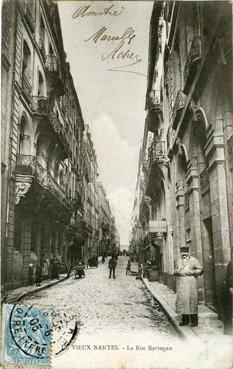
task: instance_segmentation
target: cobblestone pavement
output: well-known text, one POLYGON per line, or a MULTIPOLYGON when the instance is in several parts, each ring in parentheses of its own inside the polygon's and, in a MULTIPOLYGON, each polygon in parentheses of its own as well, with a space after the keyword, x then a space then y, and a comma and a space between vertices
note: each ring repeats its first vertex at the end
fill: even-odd
POLYGON ((77 316, 80 326, 79 336, 83 333, 86 335, 115 333, 128 332, 134 333, 147 332, 158 337, 158 335, 169 337, 176 336, 176 333, 166 317, 143 284, 141 280, 136 280, 135 276, 126 276, 125 271, 127 262, 127 258, 122 256, 118 258, 118 265, 116 271, 116 279, 108 279, 108 258, 103 265, 100 263, 98 268, 90 268, 86 270, 86 277, 82 279, 75 279, 72 277, 65 281, 48 289, 37 293, 20 301, 21 303, 37 305, 48 306, 52 304, 56 310, 62 307, 65 309, 71 307, 77 316))

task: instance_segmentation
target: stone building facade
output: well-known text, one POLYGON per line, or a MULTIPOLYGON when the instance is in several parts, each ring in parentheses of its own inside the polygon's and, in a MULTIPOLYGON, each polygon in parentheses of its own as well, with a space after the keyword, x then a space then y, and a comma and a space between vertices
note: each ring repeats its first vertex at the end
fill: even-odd
POLYGON ((147 258, 153 254, 158 260, 161 281, 175 290, 175 279, 173 275, 174 262, 178 256, 180 246, 189 245, 192 254, 203 264, 204 274, 199 285, 199 298, 222 315, 224 302, 223 296, 226 267, 232 258, 233 235, 232 182, 232 135, 233 131, 232 114, 232 55, 231 6, 229 2, 182 2, 170 1, 154 3, 151 20, 146 110, 147 114, 139 166, 139 177, 144 179, 141 188, 142 197, 138 209, 138 217, 134 217, 134 233, 139 234, 138 228, 142 227, 142 248, 147 258))
MULTIPOLYGON (((7 266, 3 273, 4 283, 10 286, 26 283, 29 263, 34 264, 38 261, 49 260, 54 253, 61 262, 67 262, 69 245, 76 230, 77 220, 80 216, 79 211, 82 207, 84 185, 82 181, 82 169, 79 152, 82 148, 82 140, 84 125, 81 111, 63 48, 59 17, 57 6, 47 1, 16 1, 14 2, 5 2, 3 9, 11 6, 15 17, 13 21, 14 28, 10 29, 14 45, 10 54, 8 75, 12 72, 11 90, 5 90, 5 69, 3 73, 2 90, 7 92, 3 99, 8 99, 8 105, 12 111, 6 113, 4 124, 7 130, 4 135, 8 141, 8 152, 2 158, 2 162, 5 167, 3 178, 8 178, 4 181, 3 203, 5 224, 2 230, 3 240, 3 265, 7 266)), ((2 14, 5 22, 11 22, 10 14, 2 14)), ((6 35, 6 29, 3 29, 3 35, 6 35)))
POLYGON ((98 169, 97 158, 90 132, 87 124, 85 128, 84 139, 84 147, 83 151, 85 156, 86 167, 85 184, 85 203, 84 220, 86 224, 87 228, 87 236, 85 244, 84 260, 87 260, 92 257, 97 255, 98 251, 99 231, 99 207, 98 184, 98 169))
POLYGON ((98 183, 99 199, 99 247, 98 255, 103 255, 103 254, 107 255, 111 247, 111 232, 110 234, 111 226, 111 210, 103 184, 99 181, 98 183))
POLYGON ((3 2, 2 13, 2 139, 1 154, 2 192, 2 285, 7 289, 27 284, 29 263, 35 264, 45 261, 48 265, 54 254, 61 263, 72 263, 97 253, 98 239, 98 208, 97 163, 88 128, 84 124, 82 113, 63 45, 58 6, 51 0, 17 0, 3 2))

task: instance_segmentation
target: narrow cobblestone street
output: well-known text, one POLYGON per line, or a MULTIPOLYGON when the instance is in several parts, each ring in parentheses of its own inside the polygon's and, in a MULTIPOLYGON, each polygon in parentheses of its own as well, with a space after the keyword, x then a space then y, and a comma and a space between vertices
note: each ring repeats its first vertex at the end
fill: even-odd
MULTIPOLYGON (((64 309, 72 308, 77 317, 80 322, 80 335, 85 334, 85 336, 96 334, 118 334, 122 332, 140 333, 141 330, 150 334, 166 336, 172 336, 176 334, 166 317, 155 302, 141 280, 136 280, 135 276, 130 275, 126 276, 125 270, 127 261, 127 257, 119 257, 115 280, 108 278, 108 258, 104 264, 100 263, 98 268, 90 268, 86 270, 86 277, 83 279, 75 279, 73 275, 67 280, 55 286, 29 297, 30 304, 48 306, 53 305, 54 309, 64 307, 64 309)), ((23 303, 28 299, 26 298, 20 302, 23 303)))

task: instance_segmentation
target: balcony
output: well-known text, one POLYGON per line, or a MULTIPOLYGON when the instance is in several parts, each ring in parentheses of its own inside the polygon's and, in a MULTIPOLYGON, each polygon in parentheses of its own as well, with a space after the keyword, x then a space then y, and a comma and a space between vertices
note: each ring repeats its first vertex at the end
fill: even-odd
POLYGON ((16 173, 22 175, 28 175, 32 176, 35 174, 36 164, 35 157, 30 155, 26 155, 20 154, 17 156, 16 165, 16 173))
POLYGON ((147 227, 145 227, 146 231, 146 237, 149 234, 157 233, 157 236, 163 234, 167 233, 167 222, 163 220, 163 221, 150 220, 147 227))
POLYGON ((177 93, 177 94, 173 110, 173 117, 172 128, 176 130, 179 120, 180 117, 185 104, 185 98, 186 98, 182 90, 179 90, 177 93))
POLYGON ((151 163, 151 164, 164 162, 165 156, 165 141, 155 141, 157 142, 153 142, 149 150, 149 159, 151 163))
POLYGON ((56 96, 62 96, 65 92, 64 88, 64 84, 62 80, 60 69, 59 60, 57 56, 53 55, 46 55, 45 61, 46 75, 47 73, 48 83, 48 88, 49 90, 54 92, 56 96))
POLYGON ((72 200, 73 208, 78 209, 82 207, 83 205, 83 200, 81 195, 77 192, 72 196, 72 200))
POLYGON ((163 169, 164 164, 166 164, 167 160, 165 153, 166 152, 165 147, 165 141, 158 141, 154 143, 153 142, 149 150, 148 157, 148 170, 145 176, 145 194, 149 196, 155 202, 160 201, 163 188, 163 182, 164 178, 163 169))
POLYGON ((57 73, 59 71, 59 67, 58 58, 54 55, 46 55, 45 67, 47 72, 50 73, 57 73))
POLYGON ((201 38, 200 36, 195 36, 191 45, 186 64, 185 66, 183 75, 184 79, 184 92, 187 96, 189 89, 193 81, 196 71, 199 62, 200 62, 202 55, 202 45, 201 38))
POLYGON ((59 200, 67 207, 71 209, 72 207, 72 202, 70 197, 63 187, 57 183, 56 179, 48 172, 47 173, 47 184, 46 186, 49 191, 59 200))
POLYGON ((22 89, 24 94, 28 101, 30 101, 31 97, 32 87, 25 74, 24 76, 23 74, 21 83, 22 85, 22 89))
POLYGON ((144 158, 143 162, 142 163, 142 169, 143 173, 145 173, 146 174, 148 170, 148 159, 144 158))
POLYGON ((152 90, 149 95, 147 100, 147 104, 146 106, 148 110, 147 121, 148 130, 152 132, 156 131, 160 125, 162 120, 162 102, 160 96, 160 90, 152 90))
POLYGON ((48 99, 47 97, 39 96, 32 96, 31 101, 31 109, 33 113, 40 115, 48 115, 49 113, 49 104, 48 99))
POLYGON ((35 17, 34 17, 32 5, 32 1, 24 1, 23 6, 23 10, 27 24, 33 34, 35 27, 35 17))
POLYGON ((34 177, 35 181, 40 184, 43 188, 47 190, 55 196, 59 201, 63 203, 67 208, 72 209, 74 205, 67 191, 64 186, 60 185, 53 176, 49 173, 45 167, 44 167, 37 161, 35 156, 19 154, 17 157, 16 166, 16 176, 17 174, 16 180, 21 182, 21 183, 25 182, 26 184, 30 178, 34 177))
POLYGON ((49 120, 54 130, 58 135, 60 138, 63 135, 65 135, 65 129, 60 121, 54 112, 52 107, 50 103, 49 105, 49 120))
POLYGON ((58 136, 61 143, 62 144, 67 155, 71 157, 72 154, 69 143, 67 139, 65 129, 58 117, 55 113, 52 106, 48 100, 48 113, 44 113, 44 114, 48 114, 50 124, 52 127, 52 128, 58 136))

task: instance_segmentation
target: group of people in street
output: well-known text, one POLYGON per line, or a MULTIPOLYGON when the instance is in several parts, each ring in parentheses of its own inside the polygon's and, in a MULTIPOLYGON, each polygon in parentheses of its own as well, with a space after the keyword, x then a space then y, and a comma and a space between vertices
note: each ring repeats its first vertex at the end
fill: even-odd
POLYGON ((59 262, 55 255, 53 255, 53 256, 49 261, 49 262, 46 260, 42 260, 42 262, 38 261, 36 261, 35 265, 32 263, 29 264, 28 269, 28 285, 33 285, 35 282, 36 286, 40 286, 42 280, 49 279, 59 279, 59 262))
MULTIPOLYGON (((180 326, 190 325, 192 327, 196 327, 198 324, 198 277, 203 274, 203 269, 198 260, 194 257, 190 255, 188 246, 182 246, 180 249, 180 255, 175 265, 174 274, 177 278, 176 283, 176 313, 181 316, 180 326)), ((50 277, 52 279, 59 279, 59 261, 54 254, 49 263, 44 259, 41 264, 38 260, 35 266, 31 263, 29 264, 28 275, 28 284, 39 286, 42 280, 50 277)), ((231 262, 227 267, 225 283, 225 307, 224 330, 224 334, 231 334, 232 330, 232 299, 233 295, 231 262)), ((113 254, 108 261, 109 279, 116 279, 117 256, 113 254)), ((136 277, 142 278, 142 271, 145 278, 145 270, 152 268, 153 261, 147 260, 142 269, 142 263, 138 261, 138 272, 136 277)), ((131 272, 131 260, 129 257, 126 268, 126 275, 131 272)), ((105 253, 102 257, 102 263, 104 263, 106 257, 105 253)), ((98 264, 98 258, 94 258, 93 261, 98 264)))

